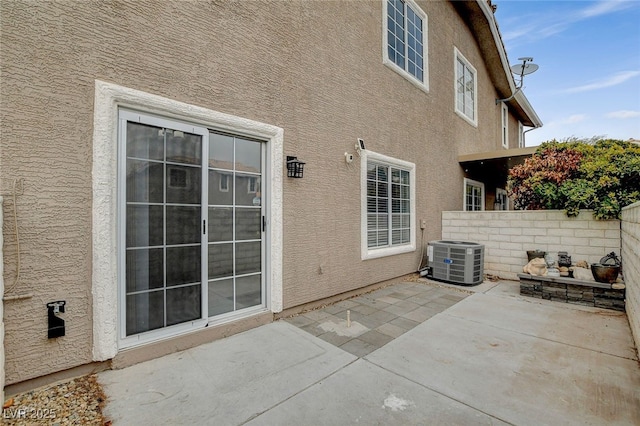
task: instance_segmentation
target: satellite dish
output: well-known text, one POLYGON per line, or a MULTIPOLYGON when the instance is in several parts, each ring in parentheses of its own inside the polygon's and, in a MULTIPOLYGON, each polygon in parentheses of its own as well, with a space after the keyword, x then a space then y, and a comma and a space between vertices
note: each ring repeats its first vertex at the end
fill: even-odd
POLYGON ((505 102, 509 101, 514 98, 521 89, 523 85, 525 75, 531 74, 538 70, 539 66, 533 63, 533 57, 522 57, 517 59, 524 62, 517 64, 510 67, 511 72, 520 77, 519 81, 516 86, 514 93, 510 97, 502 99, 496 99, 496 105, 500 102, 505 102))
POLYGON ((521 76, 528 75, 538 70, 539 66, 537 64, 529 63, 524 62, 523 64, 517 64, 510 67, 511 70, 513 74, 519 75, 521 76))

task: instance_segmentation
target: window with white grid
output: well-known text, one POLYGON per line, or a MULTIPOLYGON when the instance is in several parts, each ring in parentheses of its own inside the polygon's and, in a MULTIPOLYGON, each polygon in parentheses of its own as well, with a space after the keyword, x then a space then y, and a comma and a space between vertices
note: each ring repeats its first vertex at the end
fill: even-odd
POLYGON ((476 113, 477 107, 477 87, 476 70, 458 50, 454 48, 455 56, 455 109, 456 113, 473 125, 477 125, 477 117, 476 113))
POLYGON ((464 211, 478 211, 485 210, 484 201, 484 184, 480 182, 465 178, 464 181, 464 211))
POLYGON ((426 20, 427 16, 413 0, 383 0, 385 12, 383 33, 385 38, 384 63, 411 81, 423 90, 428 89, 426 59, 426 46, 427 36, 426 20))
POLYGON ((414 199, 415 195, 415 164, 372 153, 367 151, 363 160, 363 188, 363 258, 377 257, 409 251, 415 249, 414 227, 415 219, 414 199))

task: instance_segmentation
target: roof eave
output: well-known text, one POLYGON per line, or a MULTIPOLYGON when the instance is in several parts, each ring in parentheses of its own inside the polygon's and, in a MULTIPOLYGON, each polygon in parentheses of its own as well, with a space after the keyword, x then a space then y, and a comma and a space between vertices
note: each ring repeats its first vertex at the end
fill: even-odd
POLYGON ((525 94, 521 90, 516 93, 515 98, 518 104, 522 109, 524 113, 530 120, 530 122, 523 122, 523 124, 529 127, 539 128, 543 126, 543 123, 528 100, 525 94))
POLYGON ((497 94, 501 98, 509 98, 516 92, 516 95, 509 102, 510 107, 526 127, 542 127, 542 122, 522 91, 516 91, 516 85, 510 67, 508 58, 492 8, 486 0, 467 1, 459 0, 450 0, 476 36, 477 41, 484 58, 497 94))

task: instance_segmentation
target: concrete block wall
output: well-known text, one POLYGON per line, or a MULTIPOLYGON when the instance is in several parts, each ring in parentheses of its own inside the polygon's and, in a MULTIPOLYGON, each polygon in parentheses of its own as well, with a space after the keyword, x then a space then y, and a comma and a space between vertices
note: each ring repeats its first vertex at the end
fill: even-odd
POLYGON ((621 228, 623 273, 626 286, 626 311, 637 348, 640 346, 640 201, 623 209, 622 213, 621 228))
POLYGON ((537 211, 488 211, 476 212, 450 211, 442 213, 442 239, 477 242, 485 245, 485 256, 484 273, 508 279, 517 279, 517 275, 527 263, 526 251, 538 249, 552 253, 556 258, 558 251, 567 251, 574 262, 580 260, 596 263, 604 256, 614 250, 620 256, 621 250, 621 240, 620 221, 616 220, 599 221, 593 218, 592 211, 584 210, 575 218, 567 217, 564 211, 546 210, 537 211))

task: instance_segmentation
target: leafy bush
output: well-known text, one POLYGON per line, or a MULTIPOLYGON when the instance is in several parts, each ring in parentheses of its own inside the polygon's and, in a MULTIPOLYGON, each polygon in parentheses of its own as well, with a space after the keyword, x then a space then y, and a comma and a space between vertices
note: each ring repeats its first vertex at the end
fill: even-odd
POLYGON ((569 216, 576 216, 580 209, 593 209, 596 219, 606 219, 619 218, 622 207, 640 200, 640 146, 619 140, 602 139, 595 141, 579 141, 559 142, 554 140, 540 145, 533 156, 525 160, 524 164, 516 166, 509 171, 508 185, 509 195, 513 197, 516 209, 564 209, 569 216))

